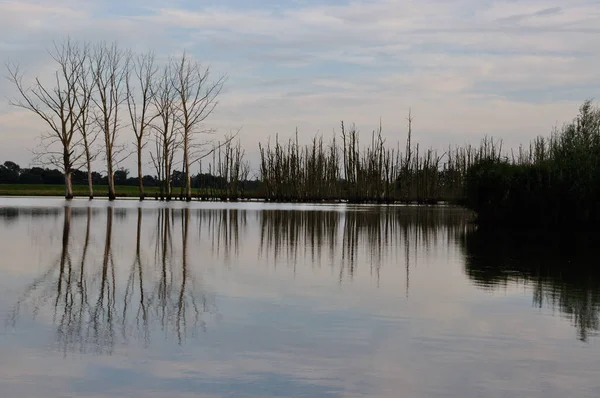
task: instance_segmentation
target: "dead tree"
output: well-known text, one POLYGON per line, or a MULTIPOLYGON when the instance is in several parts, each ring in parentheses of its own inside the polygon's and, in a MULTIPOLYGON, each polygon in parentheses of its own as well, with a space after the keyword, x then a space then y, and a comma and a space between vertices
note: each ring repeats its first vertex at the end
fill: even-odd
POLYGON ((43 84, 40 79, 36 77, 32 85, 28 87, 23 82, 23 76, 17 64, 7 63, 8 78, 16 87, 19 93, 19 98, 10 102, 14 106, 28 110, 39 116, 45 123, 49 127, 50 131, 41 135, 40 150, 36 152, 36 163, 45 164, 51 164, 61 169, 65 179, 65 199, 73 199, 73 190, 71 180, 74 166, 81 154, 77 152, 77 137, 76 132, 81 118, 82 108, 78 103, 77 99, 80 94, 80 81, 83 69, 79 44, 68 39, 60 43, 54 43, 53 49, 48 52, 57 65, 54 75, 54 86, 43 84))
POLYGON ((161 198, 171 199, 172 191, 172 186, 171 179, 174 156, 175 152, 179 145, 177 125, 176 100, 176 94, 173 83, 173 69, 168 65, 164 67, 162 76, 153 89, 152 99, 156 114, 156 119, 152 126, 155 132, 155 152, 150 154, 153 163, 156 169, 160 183, 161 198))
POLYGON ((116 196, 114 181, 114 165, 120 161, 119 156, 125 148, 117 145, 117 140, 120 127, 119 109, 126 99, 126 93, 124 85, 126 73, 127 54, 114 43, 110 44, 100 43, 94 49, 92 56, 92 67, 96 92, 92 99, 97 109, 96 122, 104 139, 106 166, 107 164, 108 194, 109 200, 114 200, 116 196))
POLYGON ((149 132, 151 123, 154 117, 150 113, 154 92, 152 87, 157 70, 155 66, 153 51, 136 56, 132 61, 131 65, 127 69, 126 77, 127 103, 132 128, 136 139, 135 143, 137 155, 138 181, 139 183, 139 197, 141 201, 145 198, 143 185, 142 156, 143 150, 146 145, 145 138, 149 132), (135 91, 139 89, 139 94, 135 91))
POLYGON ((82 48, 80 53, 81 73, 78 83, 79 94, 76 97, 77 103, 81 112, 77 127, 81 137, 81 144, 83 148, 83 154, 88 177, 88 190, 89 199, 93 199, 94 195, 93 188, 93 180, 92 163, 96 158, 99 152, 94 145, 99 135, 99 130, 94 120, 93 114, 91 110, 94 81, 90 60, 90 49, 89 44, 85 44, 82 48))
POLYGON ((190 59, 185 53, 179 58, 171 61, 174 74, 173 86, 177 96, 179 120, 181 127, 183 154, 183 163, 185 184, 186 188, 185 192, 186 200, 191 201, 191 182, 190 167, 192 160, 190 155, 195 135, 202 134, 201 125, 213 111, 218 103, 217 99, 222 89, 225 80, 224 76, 214 81, 210 81, 210 67, 204 68, 200 62, 190 59))

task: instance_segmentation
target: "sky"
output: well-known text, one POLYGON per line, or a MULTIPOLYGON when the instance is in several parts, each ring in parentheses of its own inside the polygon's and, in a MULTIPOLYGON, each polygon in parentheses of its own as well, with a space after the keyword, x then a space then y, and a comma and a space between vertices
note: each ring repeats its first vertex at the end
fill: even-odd
MULTIPOLYGON (((297 127, 304 143, 320 132, 326 137, 339 133, 340 120, 355 124, 363 134, 368 134, 382 122, 384 134, 391 146, 405 141, 408 110, 412 110, 414 139, 424 146, 442 150, 450 145, 476 144, 486 135, 502 139, 505 147, 515 147, 573 118, 581 102, 600 93, 600 3, 596 0, 518 0, 504 1, 478 0, 324 0, 255 1, 245 0, 133 0, 129 1, 45 0, 0 1, 0 59, 18 63, 28 78, 49 76, 53 65, 45 49, 69 35, 79 40, 116 40, 121 46, 138 51, 154 50, 159 59, 185 51, 211 68, 214 76, 228 76, 216 110, 206 124, 222 135, 241 128, 239 138, 253 164, 258 159, 258 144, 277 134, 283 138, 292 137, 297 127)), ((6 79, 0 79, 0 161, 12 160, 24 165, 30 164, 37 137, 46 129, 38 118, 7 103, 17 92, 6 79)), ((132 132, 123 130, 122 141, 133 142, 132 132)), ((133 159, 124 162, 126 167, 133 166, 133 159)))

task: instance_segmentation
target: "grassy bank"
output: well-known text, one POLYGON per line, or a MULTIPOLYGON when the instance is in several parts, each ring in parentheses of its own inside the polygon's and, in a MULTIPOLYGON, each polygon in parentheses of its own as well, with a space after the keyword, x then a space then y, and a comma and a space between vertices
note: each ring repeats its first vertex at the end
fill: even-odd
MULTIPOLYGON (((42 184, 0 184, 0 196, 64 196, 64 185, 42 184)), ((219 200, 228 198, 223 196, 223 191, 211 188, 209 189, 194 189, 192 193, 194 198, 203 200, 210 199, 219 200)), ((117 197, 124 198, 139 198, 139 190, 137 186, 116 185, 116 189, 117 197)), ((73 190, 75 197, 88 197, 88 185, 74 185, 73 190)), ((94 185, 94 196, 99 198, 108 197, 108 186, 104 185, 94 185)), ((158 199, 159 191, 159 187, 145 187, 146 199, 158 199)), ((173 190, 173 200, 179 199, 180 188, 178 187, 173 190)), ((257 198, 257 193, 247 193, 243 198, 250 199, 257 198)))
MULTIPOLYGON (((36 184, 0 184, 0 196, 64 196, 65 190, 64 185, 36 184)), ((137 186, 117 186, 117 196, 124 197, 136 197, 139 195, 137 186)), ((73 185, 74 196, 79 197, 88 197, 88 189, 87 185, 73 185)), ((99 197, 108 197, 108 186, 98 185, 94 187, 94 196, 99 197)), ((154 187, 148 187, 146 190, 148 196, 153 196, 158 190, 154 187)))

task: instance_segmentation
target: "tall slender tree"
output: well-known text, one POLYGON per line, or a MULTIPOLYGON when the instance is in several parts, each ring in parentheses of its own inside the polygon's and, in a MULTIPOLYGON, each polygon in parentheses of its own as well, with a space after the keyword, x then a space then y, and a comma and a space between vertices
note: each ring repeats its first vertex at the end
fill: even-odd
POLYGON ((176 95, 173 83, 173 70, 170 65, 166 65, 163 69, 162 75, 154 87, 152 99, 157 117, 157 121, 153 125, 155 133, 155 152, 150 154, 153 163, 156 169, 160 183, 161 197, 171 200, 172 188, 171 178, 174 156, 175 152, 179 145, 177 123, 176 95))
POLYGON ((127 69, 126 76, 127 104, 133 131, 136 139, 135 143, 137 155, 138 182, 139 188, 139 199, 144 200, 143 173, 142 160, 143 150, 146 145, 146 137, 149 132, 152 120, 157 116, 150 113, 153 99, 154 91, 152 86, 157 72, 155 65, 155 57, 153 52, 148 52, 131 59, 131 63, 127 69))
POLYGON ((203 144, 192 142, 195 136, 202 133, 201 125, 215 109, 218 103, 218 98, 224 84, 225 76, 211 81, 210 67, 204 67, 201 63, 190 58, 185 52, 182 56, 171 61, 174 74, 173 85, 177 96, 181 128, 183 155, 183 164, 185 184, 185 196, 187 201, 191 201, 191 183, 190 168, 192 161, 192 149, 194 145, 203 144))
POLYGON ((81 67, 80 77, 78 81, 78 94, 76 98, 81 113, 77 124, 77 128, 80 134, 88 182, 88 193, 89 199, 93 199, 94 195, 93 186, 92 163, 96 158, 99 152, 95 147, 95 143, 99 135, 99 131, 93 117, 92 104, 92 99, 94 83, 92 66, 90 62, 90 47, 89 43, 85 43, 82 47, 79 56, 81 67))
POLYGON ((97 109, 96 121, 104 140, 105 159, 107 164, 108 196, 109 200, 114 200, 116 196, 114 180, 114 166, 120 160, 119 156, 125 148, 118 145, 117 140, 121 127, 119 113, 120 107, 127 99, 125 87, 128 53, 119 48, 116 43, 108 44, 104 42, 96 45, 92 54, 92 65, 95 87, 95 94, 92 99, 97 109))

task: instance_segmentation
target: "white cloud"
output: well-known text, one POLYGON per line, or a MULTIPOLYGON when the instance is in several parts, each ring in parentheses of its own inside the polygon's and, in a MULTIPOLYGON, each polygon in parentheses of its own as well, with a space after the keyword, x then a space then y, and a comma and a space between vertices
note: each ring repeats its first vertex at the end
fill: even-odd
MULTIPOLYGON (((54 0, 54 2, 12 2, 0 4, 0 32, 5 39, 0 44, 0 55, 26 64, 31 73, 41 73, 47 65, 41 49, 68 34, 85 39, 119 40, 123 45, 143 49, 153 46, 161 57, 187 49, 194 55, 210 63, 216 74, 227 72, 229 79, 218 109, 209 123, 224 132, 244 126, 241 139, 250 157, 256 157, 256 143, 277 132, 290 136, 298 126, 303 136, 311 136, 318 130, 328 134, 339 125, 340 119, 357 123, 362 131, 370 131, 382 117, 392 139, 404 139, 405 115, 410 105, 417 116, 414 127, 423 145, 444 147, 451 143, 476 142, 486 134, 493 133, 512 145, 527 141, 535 135, 548 133, 553 125, 572 118, 580 101, 595 96, 600 84, 600 49, 596 44, 600 23, 600 6, 596 1, 582 0, 569 2, 530 0, 514 2, 372 0, 316 5, 308 4, 274 9, 225 6, 194 9, 163 1, 157 9, 135 3, 119 12, 119 4, 54 0)), ((4 143, 14 149, 13 139, 23 146, 26 142, 7 130, 12 126, 10 109, 0 106, 0 122, 4 143)), ((17 161, 26 162, 30 154, 23 150, 0 151, 0 158, 15 156, 17 161)), ((23 126, 22 137, 34 136, 34 128, 23 126)), ((4 81, 0 88, 9 97, 15 94, 4 81)))

